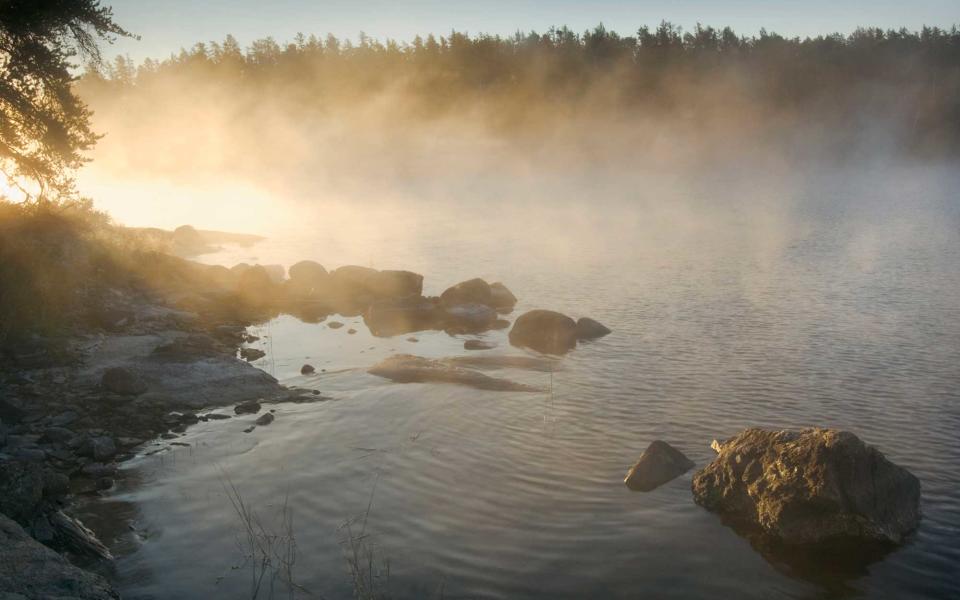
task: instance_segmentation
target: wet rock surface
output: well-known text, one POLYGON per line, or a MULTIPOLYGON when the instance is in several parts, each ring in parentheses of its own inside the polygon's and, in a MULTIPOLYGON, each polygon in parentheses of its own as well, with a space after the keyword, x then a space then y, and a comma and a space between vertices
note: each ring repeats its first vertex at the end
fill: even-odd
POLYGON ((0 596, 8 598, 47 599, 110 600, 120 599, 118 595, 103 577, 73 566, 67 559, 34 539, 16 522, 0 513, 0 596))
POLYGON ((851 432, 815 428, 800 431, 748 429, 731 439, 718 443, 719 453, 714 461, 694 476, 692 488, 696 503, 723 516, 737 527, 749 527, 778 542, 790 545, 813 544, 848 539, 899 544, 919 523, 920 482, 911 473, 889 461, 880 451, 864 443, 851 432))
POLYGON ((632 490, 646 492, 651 491, 683 474, 694 467, 694 463, 681 452, 666 442, 657 439, 649 445, 637 462, 628 472, 624 480, 625 485, 632 490))
POLYGON ((386 378, 398 383, 449 383, 463 385, 483 390, 500 391, 520 391, 524 392, 543 391, 538 388, 507 380, 490 377, 482 373, 440 361, 407 354, 397 354, 386 359, 367 370, 371 374, 386 378))
POLYGON ((608 328, 594 319, 583 317, 576 321, 576 335, 579 340, 586 340, 600 338, 613 332, 608 328))

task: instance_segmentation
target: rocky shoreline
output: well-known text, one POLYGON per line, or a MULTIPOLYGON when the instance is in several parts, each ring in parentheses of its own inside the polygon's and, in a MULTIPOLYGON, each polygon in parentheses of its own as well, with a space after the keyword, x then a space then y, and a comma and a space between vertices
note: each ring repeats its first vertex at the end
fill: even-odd
MULTIPOLYGON (((194 423, 229 416, 204 410, 233 405, 237 414, 260 413, 261 403, 324 401, 315 390, 289 389, 248 362, 260 358, 242 345, 252 341, 246 328, 286 312, 311 323, 333 314, 362 317, 373 335, 389 336, 434 329, 452 333, 476 333, 510 326, 500 315, 511 312, 518 299, 502 284, 473 279, 454 285, 437 298, 422 296, 423 276, 407 271, 380 271, 354 265, 328 271, 316 262, 302 260, 287 271, 278 265, 207 266, 165 254, 153 254, 127 282, 91 285, 69 316, 70 330, 54 339, 35 335, 15 347, 5 349, 0 384, 0 591, 28 598, 65 597, 95 600, 118 597, 105 580, 74 565, 94 567, 111 559, 109 551, 82 523, 68 515, 72 500, 112 489, 118 464, 152 441, 162 450, 194 423)), ((531 391, 535 389, 495 379, 461 366, 411 357, 370 370, 395 379, 463 383, 485 389, 531 391)), ((518 345, 559 354, 571 349, 550 343, 558 334, 545 328, 540 337, 528 334, 518 345)), ((181 228, 176 235, 196 247, 202 240, 181 228)), ((268 425, 273 415, 265 411, 251 427, 268 425)), ((604 334, 595 328, 582 339, 604 334)), ((576 341, 567 327, 563 339, 576 341)))

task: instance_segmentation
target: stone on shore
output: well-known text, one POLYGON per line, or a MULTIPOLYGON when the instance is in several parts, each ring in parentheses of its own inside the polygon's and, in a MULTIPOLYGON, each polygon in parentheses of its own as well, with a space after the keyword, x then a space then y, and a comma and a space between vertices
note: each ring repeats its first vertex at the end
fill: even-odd
POLYGON ((304 364, 301 368, 300 372, 302 376, 303 375, 307 375, 315 373, 315 369, 312 365, 308 364, 304 364))
POLYGON ((266 356, 265 352, 261 350, 256 348, 245 347, 240 349, 240 357, 249 362, 255 361, 266 356))
POLYGON ((624 480, 625 484, 632 490, 645 492, 650 491, 670 481, 691 469, 695 465, 684 454, 666 442, 655 439, 643 453, 636 464, 629 470, 624 480))
POLYGON ((575 347, 577 342, 576 323, 569 317, 554 311, 537 309, 527 312, 516 319, 509 333, 509 340, 512 345, 522 347, 527 347, 542 353, 558 355, 563 354, 575 347))
POLYGON ((234 412, 239 415, 242 414, 255 414, 259 412, 261 408, 261 404, 257 401, 251 400, 239 404, 234 408, 234 412))
POLYGON ((692 488, 696 503, 737 523, 758 527, 765 534, 787 544, 799 545, 846 539, 900 543, 919 523, 920 481, 908 471, 892 463, 878 450, 864 443, 854 433, 829 429, 810 428, 801 431, 749 429, 717 445, 719 453, 714 461, 694 476, 692 488))

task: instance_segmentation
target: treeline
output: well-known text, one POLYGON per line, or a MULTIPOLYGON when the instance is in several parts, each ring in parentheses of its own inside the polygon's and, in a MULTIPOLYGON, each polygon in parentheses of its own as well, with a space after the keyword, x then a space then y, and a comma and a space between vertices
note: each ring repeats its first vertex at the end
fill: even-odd
POLYGON ((244 50, 231 35, 222 42, 200 43, 164 60, 146 60, 138 64, 121 55, 105 69, 89 69, 81 85, 88 96, 139 90, 149 93, 151 87, 178 81, 184 90, 227 86, 270 96, 295 110, 332 110, 383 92, 402 93, 404 111, 429 118, 481 103, 510 128, 535 119, 533 114, 547 106, 600 110, 637 108, 715 115, 748 107, 766 114, 815 116, 842 124, 863 110, 908 131, 911 146, 957 150, 960 137, 960 30, 928 27, 918 31, 861 28, 851 33, 791 39, 762 30, 758 36, 740 36, 730 29, 697 26, 690 32, 665 21, 654 29, 643 27, 632 36, 622 36, 601 26, 579 34, 565 27, 507 37, 452 32, 448 36, 416 38, 411 42, 379 41, 362 34, 357 42, 301 35, 283 45, 270 38, 257 40, 244 50))

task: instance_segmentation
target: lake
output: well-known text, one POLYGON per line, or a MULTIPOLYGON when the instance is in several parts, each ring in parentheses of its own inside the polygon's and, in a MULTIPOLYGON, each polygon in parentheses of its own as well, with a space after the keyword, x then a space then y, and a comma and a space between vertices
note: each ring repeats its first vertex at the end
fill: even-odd
MULTIPOLYGON (((289 226, 250 248, 229 248, 199 260, 229 265, 242 261, 285 264, 313 258, 330 269, 345 264, 413 270, 425 276, 425 295, 474 276, 505 283, 520 300, 509 320, 535 307, 595 318, 614 330, 608 337, 580 344, 550 372, 503 369, 487 373, 543 387, 544 393, 480 391, 454 385, 396 384, 365 373, 377 360, 401 352, 433 357, 464 355, 464 337, 433 331, 380 339, 370 334, 359 317, 330 316, 348 325, 337 330, 284 315, 252 329, 267 356, 254 363, 289 385, 320 390, 329 401, 275 405, 275 423, 243 434, 253 416, 197 424, 167 452, 141 456, 125 464, 126 477, 109 496, 80 512, 118 554, 114 576, 125 599, 250 598, 252 582, 231 485, 269 531, 282 533, 284 516, 291 517, 296 549, 292 570, 298 597, 351 598, 357 585, 394 598, 957 598, 960 594, 960 169, 953 166, 874 164, 828 168, 760 182, 741 170, 710 171, 691 180, 577 179, 576 194, 565 192, 561 173, 538 195, 519 194, 506 182, 408 204, 374 203, 350 211, 341 204, 304 209, 299 227, 289 226), (882 557, 806 557, 768 554, 693 502, 690 489, 693 470, 650 493, 630 492, 622 478, 650 442, 659 438, 676 446, 701 467, 712 459, 711 439, 728 437, 749 426, 788 428, 819 426, 849 429, 922 480, 921 527, 902 547, 882 557), (133 522, 132 529, 106 527, 118 515, 133 522), (303 363, 315 365, 317 374, 300 376, 303 363)), ((498 345, 482 354, 522 354, 501 330, 479 336, 498 345)), ((269 598, 268 575, 258 593, 269 598)), ((290 597, 279 583, 273 595, 290 597)))

